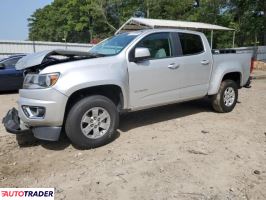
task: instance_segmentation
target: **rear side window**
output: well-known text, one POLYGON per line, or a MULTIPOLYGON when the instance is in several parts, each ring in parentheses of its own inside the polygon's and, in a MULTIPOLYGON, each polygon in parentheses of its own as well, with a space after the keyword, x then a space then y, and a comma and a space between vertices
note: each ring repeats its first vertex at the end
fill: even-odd
POLYGON ((182 47, 183 55, 190 55, 202 53, 204 50, 204 49, 201 37, 199 35, 184 33, 179 33, 180 42, 182 47))

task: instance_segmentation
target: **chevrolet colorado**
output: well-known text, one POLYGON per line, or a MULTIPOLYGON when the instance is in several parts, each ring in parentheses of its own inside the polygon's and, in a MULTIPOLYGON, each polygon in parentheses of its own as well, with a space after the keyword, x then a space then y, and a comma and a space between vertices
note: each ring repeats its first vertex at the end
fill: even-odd
POLYGON ((5 127, 8 132, 19 134, 30 129, 36 138, 53 141, 57 141, 63 128, 70 140, 76 145, 82 148, 94 148, 108 143, 114 136, 119 123, 119 113, 139 110, 162 105, 192 100, 209 96, 215 111, 225 113, 232 111, 236 104, 238 97, 238 89, 249 84, 250 71, 252 67, 251 61, 253 56, 251 51, 238 52, 238 50, 211 50, 207 39, 203 33, 193 31, 173 29, 152 29, 118 34, 102 42, 94 47, 88 52, 80 52, 61 50, 55 50, 39 52, 22 58, 16 65, 17 70, 25 70, 26 75, 23 87, 19 92, 18 111, 14 108, 9 111, 3 121, 5 127), (47 59, 54 57, 57 59, 47 59))

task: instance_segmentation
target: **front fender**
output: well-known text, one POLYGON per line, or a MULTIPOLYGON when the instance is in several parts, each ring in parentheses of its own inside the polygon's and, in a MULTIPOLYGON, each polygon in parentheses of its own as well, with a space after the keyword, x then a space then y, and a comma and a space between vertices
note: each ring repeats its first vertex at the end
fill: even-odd
POLYGON ((56 65, 45 68, 41 73, 60 72, 60 77, 54 87, 57 90, 69 97, 75 92, 82 89, 98 86, 109 85, 115 85, 121 88, 124 100, 124 105, 127 109, 128 101, 128 74, 124 56, 120 54, 116 56, 104 57, 92 59, 76 61, 56 65))
POLYGON ((67 90, 65 94, 65 95, 69 97, 74 93, 77 91, 84 89, 88 89, 87 88, 100 86, 111 85, 117 86, 121 89, 123 97, 123 104, 124 108, 127 108, 128 106, 128 96, 126 95, 127 93, 123 83, 116 80, 106 80, 102 81, 97 81, 82 83, 75 85, 74 85, 67 90))

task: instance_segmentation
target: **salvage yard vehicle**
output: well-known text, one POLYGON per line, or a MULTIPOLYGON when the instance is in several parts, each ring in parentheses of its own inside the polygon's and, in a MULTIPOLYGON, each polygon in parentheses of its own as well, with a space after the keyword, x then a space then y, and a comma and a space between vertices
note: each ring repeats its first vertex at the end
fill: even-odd
POLYGON ((13 55, 11 56, 0 60, 0 92, 7 91, 13 91, 21 89, 23 85, 23 70, 16 70, 15 65, 18 61, 20 59, 25 56, 27 55, 23 54, 19 54, 17 55, 13 55))
POLYGON ((40 139, 54 141, 58 140, 62 129, 73 143, 81 148, 93 148, 101 146, 111 141, 114 137, 119 124, 119 113, 128 112, 169 104, 197 99, 209 96, 214 110, 220 113, 226 113, 234 110, 238 97, 238 89, 247 85, 250 77, 252 52, 244 52, 240 53, 236 50, 226 51, 212 50, 207 39, 203 33, 188 30, 170 29, 150 29, 118 34, 93 47, 89 52, 80 52, 60 50, 43 51, 23 58, 15 65, 18 70, 27 70, 23 88, 19 91, 18 111, 14 108, 9 111, 3 121, 5 128, 9 132, 18 134, 28 129, 32 131, 35 137, 40 139), (42 61, 47 57, 62 56, 62 58, 48 63, 42 61))

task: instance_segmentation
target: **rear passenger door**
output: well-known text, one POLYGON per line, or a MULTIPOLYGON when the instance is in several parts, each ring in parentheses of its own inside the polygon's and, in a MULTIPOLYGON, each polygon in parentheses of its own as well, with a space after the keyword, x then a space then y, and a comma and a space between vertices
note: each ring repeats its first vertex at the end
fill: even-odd
POLYGON ((179 99, 184 100, 196 98, 205 96, 207 94, 211 72, 212 62, 212 56, 208 46, 206 46, 208 40, 204 41, 201 35, 190 33, 177 33, 175 34, 178 46, 175 48, 181 48, 182 53, 178 58, 178 63, 180 67, 178 71, 179 71, 179 99))

